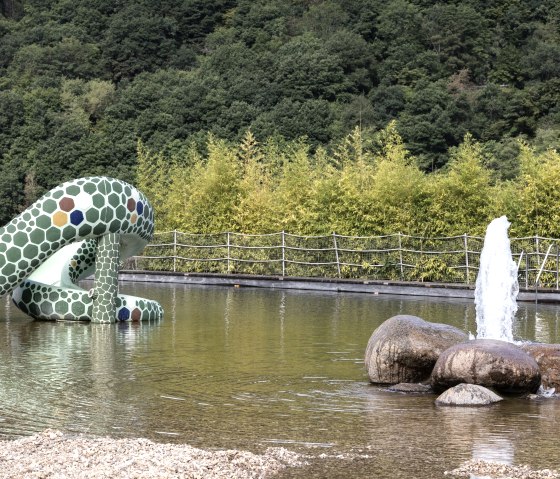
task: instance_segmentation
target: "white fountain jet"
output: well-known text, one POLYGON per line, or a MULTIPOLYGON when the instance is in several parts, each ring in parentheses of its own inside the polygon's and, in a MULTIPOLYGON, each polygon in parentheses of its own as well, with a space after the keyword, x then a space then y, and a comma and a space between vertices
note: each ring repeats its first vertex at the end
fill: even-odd
POLYGON ((513 260, 507 231, 510 225, 505 215, 495 219, 488 225, 481 254, 479 271, 476 282, 475 297, 477 332, 477 339, 486 338, 513 342, 512 324, 517 308, 516 300, 519 290, 517 275, 517 265, 513 260))

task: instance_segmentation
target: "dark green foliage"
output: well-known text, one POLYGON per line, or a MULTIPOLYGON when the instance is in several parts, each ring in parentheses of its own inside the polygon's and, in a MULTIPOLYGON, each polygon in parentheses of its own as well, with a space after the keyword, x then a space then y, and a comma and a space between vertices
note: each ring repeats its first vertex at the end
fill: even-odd
POLYGON ((139 5, 131 4, 126 7, 111 17, 104 39, 101 44, 104 55, 108 63, 108 68, 113 78, 117 81, 127 78, 132 78, 143 71, 153 71, 165 65, 174 51, 175 43, 176 26, 175 22, 158 14, 155 10, 139 5))
POLYGON ((320 0, 316 1, 270 0, 164 0, 154 3, 147 0, 0 0, 0 147, 2 220, 11 217, 36 194, 74 175, 105 174, 130 180, 136 160, 135 151, 138 138, 148 147, 168 153, 179 153, 189 144, 204 145, 208 131, 225 140, 238 142, 249 129, 260 138, 292 139, 306 137, 313 152, 321 146, 331 153, 338 141, 356 128, 380 130, 395 118, 405 145, 425 171, 438 170, 448 162, 448 150, 457 146, 467 132, 484 143, 494 159, 490 166, 498 178, 513 178, 518 173, 516 139, 527 141, 541 152, 558 147, 560 132, 560 8, 557 1, 477 0, 438 2, 431 0, 320 0), (22 193, 30 171, 37 186, 22 193))
POLYGON ((24 12, 24 4, 23 0, 0 0, 0 14, 7 18, 12 19, 18 19, 22 17, 24 12))
POLYGON ((322 99, 297 100, 285 99, 274 106, 272 110, 262 114, 252 123, 252 129, 261 137, 269 137, 279 135, 287 139, 294 139, 305 136, 315 145, 327 143, 330 138, 330 130, 333 119, 332 105, 327 101, 322 99))
POLYGON ((457 100, 452 97, 445 83, 441 82, 435 83, 419 82, 411 93, 409 98, 401 115, 401 128, 404 138, 408 138, 408 145, 412 153, 418 156, 421 166, 428 171, 432 171, 445 165, 448 148, 452 146, 458 145, 466 132, 466 121, 469 114, 468 107, 460 108, 457 100))

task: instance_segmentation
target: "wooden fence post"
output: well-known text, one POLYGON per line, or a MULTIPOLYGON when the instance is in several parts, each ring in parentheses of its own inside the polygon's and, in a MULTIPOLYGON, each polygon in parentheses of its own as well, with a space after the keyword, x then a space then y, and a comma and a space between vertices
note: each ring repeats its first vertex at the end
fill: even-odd
POLYGON ((231 270, 231 266, 230 259, 231 255, 230 254, 230 233, 228 230, 227 235, 227 273, 229 274, 231 270))
POLYGON ((558 250, 558 242, 556 242, 556 289, 558 289, 558 274, 560 258, 560 253, 558 250))
POLYGON ((468 242, 467 235, 465 232, 464 237, 464 244, 465 256, 466 276, 466 284, 469 285, 470 283, 469 265, 468 250, 468 242))
POLYGON ((281 233, 282 251, 282 275, 284 278, 285 274, 285 232, 283 229, 281 233))
POLYGON ((176 229, 172 232, 174 233, 173 238, 173 272, 176 272, 177 251, 177 231, 176 229))
POLYGON ((402 249, 402 236, 400 232, 398 233, 399 251, 400 273, 400 277, 401 281, 404 280, 403 258, 402 249))
POLYGON ((337 266, 338 277, 340 278, 341 276, 341 271, 339 258, 338 247, 336 238, 336 234, 337 233, 333 232, 333 239, 335 255, 337 266))
POLYGON ((529 253, 526 253, 525 256, 525 273, 526 277, 525 282, 525 287, 528 288, 529 282, 529 253))

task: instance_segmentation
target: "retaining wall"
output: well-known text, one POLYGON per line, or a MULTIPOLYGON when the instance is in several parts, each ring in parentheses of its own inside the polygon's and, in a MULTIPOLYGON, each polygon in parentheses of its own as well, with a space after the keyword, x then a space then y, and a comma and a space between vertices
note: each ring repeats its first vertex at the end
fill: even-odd
MULTIPOLYGON (((327 278, 316 278, 223 274, 184 273, 142 271, 120 271, 119 276, 120 281, 156 283, 171 283, 205 285, 214 285, 240 287, 254 287, 278 289, 288 289, 375 294, 383 294, 474 299, 474 286, 468 286, 457 284, 366 280, 327 278)), ((560 292, 553 289, 533 289, 521 288, 517 301, 531 301, 560 303, 560 292)))

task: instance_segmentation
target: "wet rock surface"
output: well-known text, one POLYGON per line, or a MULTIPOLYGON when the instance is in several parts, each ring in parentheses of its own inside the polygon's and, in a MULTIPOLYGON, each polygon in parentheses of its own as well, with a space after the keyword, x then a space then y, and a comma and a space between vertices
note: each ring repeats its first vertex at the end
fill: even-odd
POLYGON ((541 374, 541 386, 546 389, 555 388, 557 392, 560 392, 560 344, 528 343, 519 345, 521 348, 533 357, 539 366, 541 374))
POLYGON ((541 377, 538 364, 530 355, 514 344, 503 341, 487 339, 479 339, 452 346, 441 354, 434 367, 431 380, 432 388, 437 392, 442 392, 449 388, 461 383, 475 384, 494 389, 499 392, 516 394, 537 392, 541 381, 541 377))
POLYGON ((398 383, 387 388, 389 391, 407 393, 431 393, 432 391, 431 385, 423 383, 398 383))
POLYGON ((7 440, 0 441, 0 478, 62 478, 66 479, 131 478, 139 479, 202 478, 206 479, 229 478, 235 479, 266 478, 272 477, 285 468, 303 465, 298 455, 283 448, 269 448, 261 455, 239 450, 202 450, 186 445, 155 443, 146 439, 114 439, 103 437, 70 436, 54 430, 47 430, 40 434, 11 441, 7 440))
POLYGON ((451 476, 461 477, 484 476, 485 478, 496 479, 555 479, 560 478, 560 474, 555 470, 547 469, 535 470, 526 465, 520 466, 516 466, 481 460, 472 460, 466 462, 459 467, 451 471, 445 471, 444 475, 451 476))
POLYGON ((439 396, 435 401, 436 405, 445 406, 482 406, 492 404, 503 400, 503 398, 485 387, 473 384, 460 384, 452 388, 448 389, 439 396))
POLYGON ((457 328, 447 325, 436 323, 430 323, 416 316, 398 315, 387 320, 374 331, 368 342, 365 358, 365 364, 370 382, 378 384, 416 383, 428 380, 433 367, 441 353, 453 345, 467 340, 468 336, 457 328))

